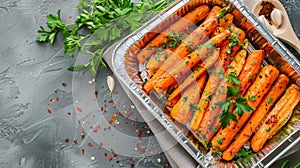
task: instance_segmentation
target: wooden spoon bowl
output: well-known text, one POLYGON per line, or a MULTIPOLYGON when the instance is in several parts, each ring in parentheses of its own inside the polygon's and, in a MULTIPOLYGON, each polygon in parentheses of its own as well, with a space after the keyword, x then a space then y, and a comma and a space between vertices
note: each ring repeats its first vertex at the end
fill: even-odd
POLYGON ((276 28, 273 24, 271 27, 274 35, 285 42, 290 45, 300 54, 300 42, 294 31, 292 27, 288 16, 286 11, 284 7, 280 2, 279 0, 257 0, 259 1, 254 1, 257 3, 253 5, 252 11, 254 15, 258 17, 259 15, 259 11, 261 10, 262 6, 261 4, 262 2, 263 1, 271 2, 274 6, 282 12, 283 16, 283 24, 278 28, 276 28))

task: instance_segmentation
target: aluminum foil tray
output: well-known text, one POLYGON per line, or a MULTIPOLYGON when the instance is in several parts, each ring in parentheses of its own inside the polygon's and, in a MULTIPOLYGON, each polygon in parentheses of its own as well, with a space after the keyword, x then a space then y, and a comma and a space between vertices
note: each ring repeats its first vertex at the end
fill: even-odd
POLYGON ((193 8, 203 4, 209 5, 211 7, 214 5, 225 6, 229 4, 234 8, 254 26, 258 35, 254 39, 250 33, 248 39, 252 42, 249 48, 249 52, 256 48, 264 48, 269 51, 265 58, 264 62, 276 66, 281 72, 287 74, 299 87, 300 79, 300 63, 292 53, 275 37, 270 33, 240 1, 236 0, 225 1, 221 0, 181 0, 176 2, 163 12, 157 15, 143 26, 136 31, 125 38, 117 45, 112 55, 112 69, 118 79, 152 114, 165 128, 199 164, 201 167, 237 167, 233 164, 237 164, 243 167, 268 167, 276 160, 300 141, 300 116, 298 110, 295 110, 294 114, 287 125, 275 136, 267 143, 261 151, 253 155, 251 159, 251 164, 242 161, 234 162, 223 162, 195 146, 182 130, 175 125, 162 110, 160 100, 146 94, 141 87, 143 82, 139 76, 139 67, 135 58, 135 53, 137 49, 146 45, 156 34, 152 32, 160 32, 168 25, 178 19, 178 15, 181 16, 193 8))

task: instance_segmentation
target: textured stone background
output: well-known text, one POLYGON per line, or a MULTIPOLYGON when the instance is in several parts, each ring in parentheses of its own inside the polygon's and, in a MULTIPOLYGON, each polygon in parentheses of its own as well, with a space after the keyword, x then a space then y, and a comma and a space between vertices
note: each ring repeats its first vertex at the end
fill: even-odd
MULTIPOLYGON (((103 168, 112 167, 130 167, 134 165, 137 167, 162 167, 166 163, 164 155, 157 155, 149 157, 133 158, 123 156, 119 156, 111 161, 108 160, 108 156, 114 156, 111 152, 104 149, 98 150, 97 143, 88 138, 80 139, 80 134, 85 132, 78 123, 75 115, 74 102, 71 92, 72 88, 72 73, 65 69, 76 61, 68 58, 63 53, 63 43, 60 36, 53 45, 36 43, 37 31, 40 25, 44 25, 46 21, 46 14, 55 13, 60 8, 63 21, 71 22, 78 13, 75 7, 79 2, 76 0, 0 0, 0 119, 0 167, 7 168, 24 167, 28 168, 49 167, 55 168, 66 167, 98 167, 103 168), (73 144, 73 138, 77 139, 77 144, 73 144), (63 82, 68 84, 66 87, 61 86, 63 82), (59 98, 57 102, 49 101, 54 99, 59 98), (67 137, 71 142, 65 142, 67 137), (50 108, 52 113, 47 113, 50 108), (84 155, 81 149, 85 149, 84 155), (91 148, 89 142, 94 146, 91 148), (107 152, 107 157, 103 152, 107 152), (67 114, 71 111, 71 115, 67 114)), ((300 0, 281 0, 287 9, 295 31, 300 37, 300 26, 299 22, 300 14, 300 0)), ((101 75, 97 77, 97 88, 101 93, 99 101, 110 97, 106 87, 105 77, 112 74, 111 70, 107 69, 102 71, 101 75)), ((139 123, 137 127, 124 126, 125 130, 135 129, 134 131, 140 127, 144 127, 143 123, 139 123)), ((157 143, 153 140, 150 145, 159 150, 157 143)), ((299 153, 290 156, 295 158, 299 153)), ((116 111, 109 108, 109 111, 116 111)), ((281 164, 282 160, 276 164, 281 164)))

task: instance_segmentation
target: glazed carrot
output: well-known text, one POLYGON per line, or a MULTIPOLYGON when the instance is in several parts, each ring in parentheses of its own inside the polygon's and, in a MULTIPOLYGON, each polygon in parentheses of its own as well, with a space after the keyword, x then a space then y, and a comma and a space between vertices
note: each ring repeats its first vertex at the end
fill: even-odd
MULTIPOLYGON (((214 37, 207 42, 199 49, 194 52, 184 59, 182 60, 173 67, 177 67, 175 68, 174 68, 160 76, 154 83, 155 83, 155 88, 157 88, 161 90, 164 90, 173 83, 181 76, 185 74, 202 60, 204 60, 212 55, 215 48, 215 47, 219 46, 225 41, 227 36, 228 36, 228 32, 224 32, 214 37)), ((209 63, 205 66, 208 67, 210 66, 214 63, 208 62, 209 63)))
POLYGON ((258 72, 262 63, 265 54, 263 50, 253 50, 249 55, 246 60, 245 65, 242 70, 242 71, 238 77, 241 84, 240 83, 239 90, 239 94, 243 96, 248 88, 252 83, 256 76, 256 75, 258 72))
POLYGON ((219 123, 219 118, 214 117, 217 116, 222 110, 220 106, 218 106, 219 101, 220 102, 224 102, 227 96, 226 93, 226 88, 233 85, 233 83, 232 83, 227 79, 230 74, 233 73, 237 76, 239 75, 245 62, 247 51, 248 43, 246 43, 245 48, 238 52, 234 58, 235 61, 232 61, 224 76, 227 77, 221 81, 216 92, 215 96, 213 96, 206 114, 203 120, 203 122, 201 122, 201 128, 199 131, 201 132, 203 140, 207 142, 209 142, 219 128, 218 121, 219 123))
POLYGON ((213 63, 216 62, 219 56, 219 50, 214 50, 213 54, 212 56, 207 58, 204 62, 200 63, 200 65, 194 69, 192 73, 176 88, 170 96, 169 95, 168 101, 171 101, 179 95, 184 89, 193 84, 196 80, 197 79, 201 76, 206 72, 208 67, 212 66, 213 63))
POLYGON ((225 41, 223 45, 221 47, 220 54, 220 58, 223 64, 224 69, 226 70, 228 65, 230 64, 236 54, 240 49, 241 45, 243 44, 246 37, 246 35, 244 31, 238 28, 235 27, 231 29, 231 33, 229 39, 230 40, 225 41))
MULTIPOLYGON (((248 90, 245 96, 248 105, 254 109, 259 105, 263 98, 266 93, 268 92, 272 85, 274 81, 278 78, 279 72, 276 68, 270 65, 268 65, 263 67, 259 74, 256 78, 254 82, 248 90)), ((220 150, 222 151, 226 149, 232 140, 248 119, 251 116, 252 112, 247 112, 249 113, 243 113, 237 122, 231 122, 230 125, 225 128, 226 129, 221 129, 213 139, 212 142, 212 146, 216 147, 220 150), (221 144, 220 142, 221 139, 221 144)))
POLYGON ((182 96, 172 109, 171 114, 172 117, 177 121, 183 124, 185 124, 190 118, 193 114, 194 112, 198 110, 198 104, 197 104, 200 98, 200 96, 202 92, 206 82, 207 76, 207 74, 203 74, 199 79, 194 85, 189 87, 183 94, 182 96))
POLYGON ((168 57, 169 56, 173 54, 171 50, 167 49, 156 53, 155 55, 150 58, 146 65, 146 67, 150 74, 153 75, 155 73, 168 57))
POLYGON ((233 14, 229 13, 228 13, 223 17, 221 19, 219 25, 221 27, 226 28, 231 26, 233 22, 234 18, 233 14))
POLYGON ((221 68, 222 70, 222 65, 220 61, 219 60, 216 64, 215 62, 215 66, 211 68, 211 73, 209 73, 209 78, 206 85, 204 90, 201 96, 200 100, 198 104, 199 108, 199 111, 196 111, 194 114, 190 124, 190 128, 193 130, 199 130, 202 119, 205 114, 212 96, 215 92, 219 84, 220 80, 220 79, 217 74, 217 70, 218 72, 221 68))
POLYGON ((208 40, 209 35, 216 29, 218 22, 217 18, 213 19, 211 19, 204 22, 187 37, 176 49, 167 59, 161 66, 153 76, 145 83, 144 88, 145 92, 149 92, 154 89, 154 84, 153 82, 157 80, 160 76, 170 69, 179 62, 183 59, 193 51, 197 45, 202 44, 207 40, 208 40))
POLYGON ((203 5, 190 12, 180 19, 175 23, 169 27, 147 44, 145 48, 142 49, 140 53, 138 53, 137 58, 139 62, 139 63, 143 64, 146 60, 148 58, 155 52, 157 47, 158 48, 163 45, 164 41, 168 42, 170 39, 168 35, 172 32, 176 32, 177 33, 185 31, 188 28, 192 25, 193 25, 195 21, 199 21, 203 20, 207 16, 210 11, 209 7, 205 5, 203 5))
POLYGON ((258 126, 264 118, 266 114, 270 111, 273 106, 283 93, 289 82, 289 78, 283 74, 281 74, 268 93, 263 99, 261 103, 257 109, 253 113, 246 125, 240 133, 239 135, 222 154, 222 158, 228 161, 232 159, 234 156, 240 149, 249 139, 258 126))
POLYGON ((206 20, 216 18, 218 14, 218 13, 223 9, 218 6, 214 6, 211 10, 209 14, 207 16, 206 20))
POLYGON ((292 114, 295 107, 299 102, 300 100, 300 93, 299 89, 296 85, 292 84, 287 90, 286 92, 276 104, 274 108, 272 110, 268 115, 266 119, 263 123, 261 127, 259 129, 255 134, 251 141, 251 147, 253 151, 257 152, 261 149, 268 139, 272 137, 288 120, 292 114))

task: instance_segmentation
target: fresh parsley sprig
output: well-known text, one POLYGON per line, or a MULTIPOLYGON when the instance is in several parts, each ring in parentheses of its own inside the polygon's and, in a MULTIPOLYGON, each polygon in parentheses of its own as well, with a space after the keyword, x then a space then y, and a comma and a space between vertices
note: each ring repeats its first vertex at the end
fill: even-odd
POLYGON ((76 51, 81 52, 82 50, 82 43, 93 34, 99 39, 86 46, 91 47, 98 48, 96 51, 89 52, 92 56, 89 62, 83 64, 70 67, 68 69, 72 71, 79 71, 85 69, 90 69, 93 74, 96 75, 97 70, 100 65, 105 65, 102 59, 103 52, 112 44, 123 36, 135 30, 148 20, 154 14, 161 11, 170 5, 169 0, 161 0, 157 1, 153 0, 142 0, 139 2, 133 2, 130 0, 94 0, 88 1, 84 0, 80 0, 80 4, 76 7, 82 12, 73 23, 68 24, 62 21, 59 9, 56 15, 50 14, 47 17, 48 20, 46 24, 47 28, 40 26, 38 33, 41 35, 35 39, 39 42, 47 42, 51 44, 54 43, 56 37, 60 32, 65 40, 64 45, 64 53, 72 58, 76 51))
MULTIPOLYGON (((247 102, 246 98, 245 98, 239 94, 239 87, 237 86, 227 86, 227 93, 226 91, 227 97, 225 101, 226 102, 218 102, 218 104, 222 109, 222 111, 219 117, 220 117, 220 125, 223 129, 230 125, 230 120, 232 120, 236 122, 238 121, 237 116, 230 110, 233 110, 238 116, 242 116, 243 112, 246 113, 250 112, 254 110, 247 102)), ((232 84, 239 85, 241 84, 237 76, 234 72, 230 72, 226 77, 226 81, 232 84)))

